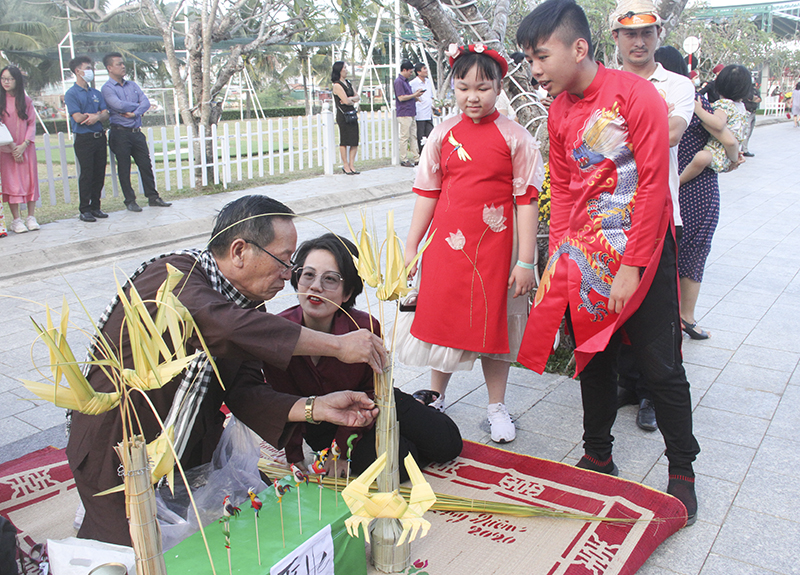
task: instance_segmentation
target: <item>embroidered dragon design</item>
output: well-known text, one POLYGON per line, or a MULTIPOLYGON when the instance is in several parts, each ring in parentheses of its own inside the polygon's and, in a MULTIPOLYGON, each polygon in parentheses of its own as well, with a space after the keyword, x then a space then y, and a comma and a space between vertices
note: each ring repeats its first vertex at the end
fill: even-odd
POLYGON ((638 175, 632 151, 627 143, 628 135, 624 120, 619 114, 616 102, 611 110, 596 110, 585 124, 580 143, 571 154, 581 170, 593 172, 586 184, 603 189, 597 196, 587 201, 586 209, 591 221, 574 237, 567 237, 555 249, 547 264, 535 298, 537 306, 551 287, 551 280, 561 256, 565 254, 577 265, 581 275, 578 310, 585 309, 592 317, 592 321, 600 321, 609 314, 604 299, 594 302, 589 298, 592 291, 607 299, 610 295, 611 285, 615 276, 612 265, 620 261, 624 253, 627 241, 626 233, 630 228, 638 180, 638 175), (609 158, 616 168, 616 181, 611 177, 609 168, 597 165, 609 158), (586 246, 599 243, 604 249, 590 252, 586 246))

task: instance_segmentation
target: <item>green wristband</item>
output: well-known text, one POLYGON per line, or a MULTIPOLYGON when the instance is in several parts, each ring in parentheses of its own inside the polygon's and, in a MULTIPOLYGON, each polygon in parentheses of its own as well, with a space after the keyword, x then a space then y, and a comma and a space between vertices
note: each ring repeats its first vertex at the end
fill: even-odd
POLYGON ((522 268, 530 270, 533 270, 535 266, 531 263, 526 263, 519 260, 516 262, 516 266, 522 267, 522 268))

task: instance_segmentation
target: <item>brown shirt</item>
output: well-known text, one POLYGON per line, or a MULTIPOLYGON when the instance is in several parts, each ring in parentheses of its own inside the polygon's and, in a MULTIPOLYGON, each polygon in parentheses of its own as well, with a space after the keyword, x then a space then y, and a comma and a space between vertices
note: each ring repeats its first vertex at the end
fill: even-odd
MULTIPOLYGON (((212 288, 208 277, 190 255, 178 255, 156 260, 134 282, 143 300, 153 299, 166 277, 166 264, 170 263, 187 275, 174 291, 193 317, 211 353, 215 359, 226 390, 213 381, 202 403, 182 458, 186 469, 209 461, 221 434, 224 417, 219 408, 224 401, 234 415, 269 443, 280 449, 292 433, 295 425, 286 423, 288 414, 298 397, 277 392, 264 382, 261 361, 284 368, 290 360, 301 329, 296 323, 266 313, 261 309, 241 309, 212 288)), ((120 462, 113 448, 122 437, 120 411, 116 409, 95 417, 74 412, 67 454, 87 514, 78 536, 130 546, 123 494, 116 494, 97 498, 92 495, 122 483, 116 471, 120 462)), ((126 333, 119 344, 123 310, 118 304, 102 331, 121 350, 124 364, 131 367, 133 361, 126 333)), ((162 419, 166 417, 181 379, 181 374, 159 390, 149 391, 148 395, 162 419)), ((158 435, 160 428, 148 405, 136 392, 132 399, 148 443, 158 435)), ((89 371, 89 381, 98 392, 113 391, 113 384, 96 365, 89 371)), ((194 352, 200 341, 193 335, 187 346, 187 352, 194 352)), ((155 304, 147 304, 152 315, 155 311, 155 304)))

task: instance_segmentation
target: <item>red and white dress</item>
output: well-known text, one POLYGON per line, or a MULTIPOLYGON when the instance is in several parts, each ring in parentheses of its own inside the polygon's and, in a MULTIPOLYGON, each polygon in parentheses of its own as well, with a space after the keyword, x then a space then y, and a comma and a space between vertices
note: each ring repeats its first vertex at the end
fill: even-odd
POLYGON ((419 292, 415 317, 411 328, 412 342, 399 355, 403 363, 429 366, 441 371, 469 370, 478 355, 496 355, 508 361, 514 361, 527 317, 527 301, 523 296, 513 300, 512 325, 507 321, 509 302, 507 285, 515 240, 514 206, 535 202, 544 176, 543 164, 537 143, 525 128, 495 111, 476 123, 465 115, 450 118, 436 126, 426 142, 413 190, 421 196, 438 199, 429 232, 434 237, 421 259, 419 292))

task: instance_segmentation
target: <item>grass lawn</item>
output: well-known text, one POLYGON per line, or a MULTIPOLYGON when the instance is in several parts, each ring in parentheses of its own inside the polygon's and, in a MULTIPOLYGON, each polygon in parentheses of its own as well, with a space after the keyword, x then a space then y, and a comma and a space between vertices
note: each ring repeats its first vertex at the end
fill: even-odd
MULTIPOLYGON (((246 180, 240 182, 234 181, 225 190, 221 184, 197 187, 185 187, 176 191, 174 180, 172 190, 166 191, 163 185, 163 173, 159 175, 161 181, 157 181, 161 195, 169 201, 185 198, 214 194, 222 192, 248 189, 264 185, 280 184, 301 179, 322 175, 323 167, 314 168, 301 170, 246 180)), ((46 223, 65 218, 78 217, 78 196, 74 190, 71 195, 71 203, 66 203, 60 194, 56 194, 57 203, 51 206, 47 189, 41 189, 42 199, 42 205, 36 208, 36 217, 40 223, 46 223)), ((102 209, 107 212, 117 211, 125 209, 121 194, 117 197, 110 197, 111 181, 107 179, 106 190, 107 194, 102 201, 102 209)), ((376 169, 390 165, 390 159, 378 159, 357 162, 360 170, 376 169)), ((138 190, 137 176, 132 174, 131 179, 134 190, 138 190)), ((144 198, 139 198, 139 202, 143 203, 144 198)))

